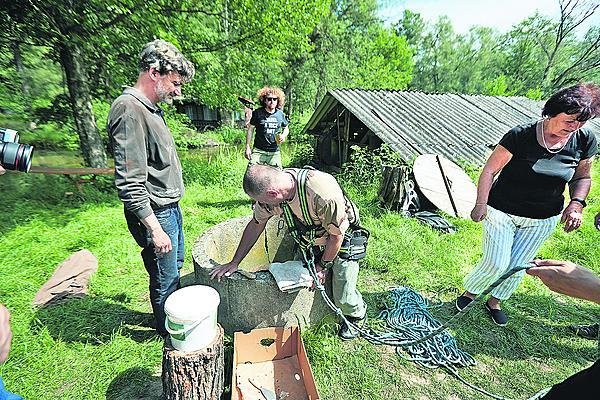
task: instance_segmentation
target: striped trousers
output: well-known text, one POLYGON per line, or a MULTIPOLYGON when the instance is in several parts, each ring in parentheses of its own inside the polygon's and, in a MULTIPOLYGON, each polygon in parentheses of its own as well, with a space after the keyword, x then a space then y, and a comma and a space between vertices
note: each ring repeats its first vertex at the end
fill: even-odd
MULTIPOLYGON (((484 291, 504 273, 510 269, 522 266, 532 260, 546 239, 550 236, 560 219, 560 215, 544 219, 534 219, 510 215, 488 206, 487 215, 483 223, 483 254, 481 260, 464 279, 464 286, 467 291, 474 294, 478 294, 484 291)), ((493 290, 490 295, 500 300, 507 300, 518 286, 526 271, 522 270, 514 274, 493 290)))

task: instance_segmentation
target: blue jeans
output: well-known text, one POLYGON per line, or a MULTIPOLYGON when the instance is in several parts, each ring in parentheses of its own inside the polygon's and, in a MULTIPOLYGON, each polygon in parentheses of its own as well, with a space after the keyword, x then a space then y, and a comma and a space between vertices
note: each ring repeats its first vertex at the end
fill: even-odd
POLYGON ((8 391, 4 386, 4 384, 2 379, 0 376, 0 400, 23 400, 22 397, 8 391))
POLYGON ((131 234, 142 249, 141 254, 145 267, 149 275, 149 282, 150 298, 156 323, 156 329, 159 334, 166 336, 164 304, 167 297, 180 287, 180 272, 184 259, 184 240, 181 210, 178 203, 155 209, 154 213, 164 231, 169 237, 172 244, 172 250, 168 253, 156 255, 150 234, 144 226, 135 215, 125 209, 125 215, 131 234))

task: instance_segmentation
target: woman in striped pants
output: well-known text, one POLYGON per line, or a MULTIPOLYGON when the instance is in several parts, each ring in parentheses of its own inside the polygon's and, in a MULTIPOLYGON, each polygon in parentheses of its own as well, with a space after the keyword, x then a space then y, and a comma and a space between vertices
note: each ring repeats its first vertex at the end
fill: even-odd
MULTIPOLYGON (((551 234, 559 220, 564 224, 564 231, 571 232, 580 226, 586 197, 591 185, 590 171, 593 157, 597 151, 597 142, 594 134, 583 127, 586 121, 600 114, 600 87, 590 83, 576 85, 559 90, 545 103, 542 113, 543 119, 511 129, 501 140, 487 161, 479 178, 476 203, 470 217, 476 222, 483 221, 483 257, 464 280, 465 292, 455 300, 457 309, 462 310, 479 294, 508 270, 521 267, 532 260, 543 243, 551 234), (564 188, 569 183, 570 201, 564 209, 564 188)), ((485 305, 486 309, 495 323, 502 326, 506 325, 508 318, 500 306, 500 302, 509 298, 516 289, 524 274, 524 270, 514 274, 494 289, 485 305)))

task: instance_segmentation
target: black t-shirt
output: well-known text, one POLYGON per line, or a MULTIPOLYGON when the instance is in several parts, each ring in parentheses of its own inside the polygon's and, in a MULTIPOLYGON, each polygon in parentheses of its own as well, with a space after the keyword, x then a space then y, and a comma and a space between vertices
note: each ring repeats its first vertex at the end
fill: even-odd
POLYGON ((278 150, 279 148, 275 138, 276 134, 280 132, 282 128, 288 125, 288 122, 284 114, 280 109, 276 109, 272 114, 268 113, 264 107, 262 107, 253 111, 250 124, 256 127, 255 133, 254 146, 256 148, 265 151, 274 152, 278 150))
POLYGON ((506 148, 512 155, 511 159, 502 170, 491 188, 488 203, 492 207, 509 214, 530 218, 541 219, 552 217, 561 213, 564 203, 564 192, 566 183, 571 180, 580 160, 590 158, 597 153, 597 142, 595 136, 590 130, 582 128, 573 134, 563 149, 555 154, 549 152, 538 143, 536 136, 536 122, 512 128, 501 140, 499 144, 506 148))

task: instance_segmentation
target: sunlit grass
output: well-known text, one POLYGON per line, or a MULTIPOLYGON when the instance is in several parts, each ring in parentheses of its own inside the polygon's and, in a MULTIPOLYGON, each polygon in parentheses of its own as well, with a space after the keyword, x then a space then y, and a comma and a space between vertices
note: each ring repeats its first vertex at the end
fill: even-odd
MULTIPOLYGON (((61 176, 9 174, 0 178, 3 212, 0 221, 0 299, 12 312, 14 339, 10 359, 0 370, 7 387, 27 399, 158 399, 160 394, 161 342, 152 333, 146 274, 137 247, 127 230, 120 205, 109 177, 83 186, 81 193, 71 181, 61 176), (99 270, 92 278, 89 297, 46 309, 35 309, 30 301, 60 262, 81 248, 88 248, 99 260, 99 270)), ((476 307, 452 329, 461 347, 477 358, 478 366, 459 371, 464 377, 494 393, 522 399, 584 367, 596 356, 596 343, 575 338, 565 330, 568 324, 592 322, 598 315, 598 307, 551 293, 537 281, 527 277, 515 295, 504 304, 511 321, 505 329, 494 326, 481 307, 476 307)), ((378 300, 390 286, 408 285, 438 301, 448 302, 433 312, 443 321, 453 314, 451 301, 461 291, 462 279, 481 254, 481 226, 470 221, 451 219, 460 230, 454 235, 443 235, 395 213, 379 210, 375 204, 376 186, 346 187, 361 209, 364 223, 373 233, 367 257, 362 265, 359 287, 367 300, 371 319, 377 315, 378 300)), ((362 340, 346 343, 338 340, 332 324, 323 324, 303 334, 322 399, 478 399, 483 398, 441 370, 422 370, 398 357, 390 347, 374 346, 362 340)), ((250 202, 240 187, 245 162, 238 150, 231 149, 211 155, 207 160, 183 156, 187 191, 182 203, 186 237, 186 274, 192 271, 191 248, 196 238, 209 227, 224 220, 250 213, 250 202)), ((582 230, 568 235, 558 230, 541 251, 541 256, 572 259, 600 272, 600 248, 596 245, 599 234, 592 226, 593 215, 600 210, 599 191, 594 186, 582 230)))

